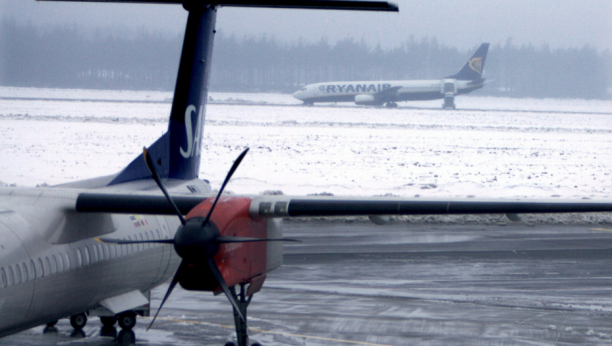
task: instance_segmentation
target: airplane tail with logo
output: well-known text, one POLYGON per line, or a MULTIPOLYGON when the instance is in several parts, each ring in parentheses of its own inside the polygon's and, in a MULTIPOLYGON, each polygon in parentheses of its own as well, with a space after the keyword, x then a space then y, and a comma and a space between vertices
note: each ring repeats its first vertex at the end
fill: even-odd
POLYGON ((446 77, 459 80, 471 80, 473 81, 482 79, 482 73, 484 69, 489 46, 489 43, 483 43, 458 73, 452 76, 446 77))
MULTIPOLYGON (((189 10, 186 33, 183 46, 168 128, 167 132, 147 149, 153 161, 157 165, 156 169, 161 178, 188 180, 197 178, 199 173, 200 159, 200 154, 208 93, 208 83, 211 66, 216 15, 217 9, 195 3, 189 10)), ((113 185, 136 180, 149 179, 151 175, 141 154, 111 181, 109 185, 113 185)))

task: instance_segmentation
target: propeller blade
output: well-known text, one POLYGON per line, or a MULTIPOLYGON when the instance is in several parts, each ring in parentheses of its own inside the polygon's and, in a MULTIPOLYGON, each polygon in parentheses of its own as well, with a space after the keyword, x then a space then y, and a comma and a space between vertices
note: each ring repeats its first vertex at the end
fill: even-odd
POLYGON ((226 283, 216 263, 213 258, 208 258, 207 261, 210 269, 223 291, 234 308, 238 313, 242 320, 242 321, 246 323, 246 320, 234 297, 226 283))
POLYGON ((183 262, 181 262, 180 266, 172 280, 172 281, 163 299, 161 304, 156 313, 153 319, 147 328, 147 331, 151 328, 164 304, 179 281, 179 274, 181 273, 181 269, 183 265, 183 262))
POLYGON ((156 171, 155 166, 145 146, 143 149, 143 156, 145 160, 147 166, 153 178, 163 193, 174 209, 182 224, 185 225, 185 220, 183 216, 174 202, 169 195, 167 191, 161 181, 156 171))
POLYGON ((174 244, 174 239, 151 240, 135 241, 116 239, 110 239, 94 238, 98 241, 104 243, 113 244, 117 244, 121 245, 126 244, 132 244, 151 243, 173 244, 174 244))
POLYGON ((219 236, 214 240, 218 243, 227 243, 250 242, 261 242, 278 241, 301 242, 303 242, 301 240, 286 238, 278 238, 274 239, 258 238, 243 237, 223 236, 219 236))
POLYGON ((211 208, 201 226, 205 226, 208 222, 213 211, 225 187, 240 164, 243 159, 246 155, 250 148, 246 148, 239 156, 235 161, 232 166, 225 179, 215 199, 211 208))

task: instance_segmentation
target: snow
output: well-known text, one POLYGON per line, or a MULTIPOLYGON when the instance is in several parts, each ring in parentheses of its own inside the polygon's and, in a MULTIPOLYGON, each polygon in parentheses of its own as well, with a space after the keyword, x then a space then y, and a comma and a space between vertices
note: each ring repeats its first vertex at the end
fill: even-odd
MULTIPOLYGON (((439 101, 407 103, 406 107, 397 109, 327 106, 303 107, 289 95, 270 94, 210 93, 213 99, 228 102, 208 104, 200 177, 210 180, 213 188, 218 188, 231 164, 242 149, 248 145, 251 150, 227 188, 236 193, 258 193, 268 190, 279 190, 292 195, 331 193, 335 195, 386 195, 432 197, 516 197, 574 199, 589 198, 607 198, 612 190, 612 102, 595 100, 543 100, 482 97, 457 97, 458 111, 441 111, 439 101)), ((39 89, 0 87, 0 182, 34 187, 40 183, 56 184, 114 173, 120 170, 167 129, 171 93, 154 92, 39 89)))

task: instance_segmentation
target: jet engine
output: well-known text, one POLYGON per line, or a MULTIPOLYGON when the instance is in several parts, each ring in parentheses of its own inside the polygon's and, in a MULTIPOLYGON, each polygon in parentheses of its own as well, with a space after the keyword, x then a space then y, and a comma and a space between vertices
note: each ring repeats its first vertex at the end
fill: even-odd
POLYGON ((375 105, 379 105, 383 104, 374 96, 376 95, 366 94, 355 95, 355 104, 360 105, 366 105, 370 106, 375 105))

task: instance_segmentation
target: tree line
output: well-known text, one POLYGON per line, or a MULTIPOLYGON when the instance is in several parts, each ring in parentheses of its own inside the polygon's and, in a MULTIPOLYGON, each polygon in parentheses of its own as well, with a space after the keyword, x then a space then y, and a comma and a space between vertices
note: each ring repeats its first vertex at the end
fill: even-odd
MULTIPOLYGON (((412 35, 395 48, 383 49, 378 45, 373 47, 362 40, 346 38, 331 44, 324 38, 317 42, 299 41, 287 44, 269 36, 239 38, 218 32, 216 36, 210 85, 212 91, 277 92, 292 92, 306 84, 330 81, 426 79, 444 78, 457 72, 482 42, 475 42, 471 49, 463 50, 440 44, 435 37, 416 38, 412 35)), ((0 24, 0 84, 5 86, 145 90, 174 90, 183 36, 170 37, 144 31, 129 35, 115 34, 104 34, 99 31, 88 34, 76 25, 57 26, 49 29, 4 19, 0 24)), ((565 48, 552 49, 547 45, 515 45, 510 38, 504 44, 491 44, 485 67, 485 77, 493 81, 478 92, 482 95, 491 95, 515 97, 610 99, 612 86, 612 54, 610 50, 598 51, 595 47, 565 48)))

